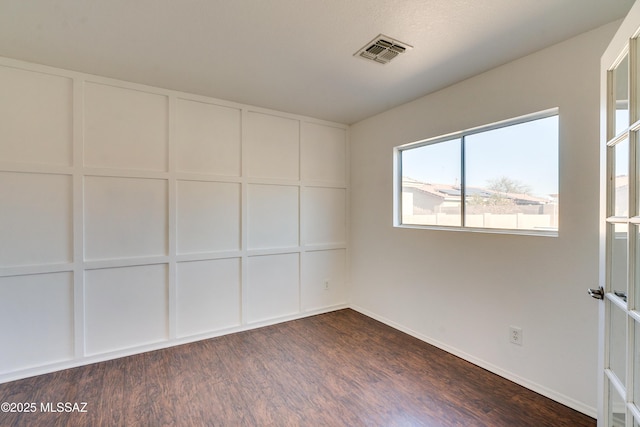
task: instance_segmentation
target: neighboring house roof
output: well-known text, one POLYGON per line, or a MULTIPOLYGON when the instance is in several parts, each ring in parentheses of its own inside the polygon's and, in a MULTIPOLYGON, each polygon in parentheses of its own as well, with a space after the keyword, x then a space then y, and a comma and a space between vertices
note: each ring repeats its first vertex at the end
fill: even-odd
MULTIPOLYGON (((487 198, 497 196, 510 199, 519 205, 540 205, 550 203, 558 199, 553 197, 542 197, 519 193, 507 193, 484 188, 472 187, 465 187, 466 198, 475 196, 483 198, 487 198)), ((402 182, 403 188, 410 188, 439 197, 443 199, 459 199, 461 195, 461 189, 459 186, 444 184, 435 184, 422 182, 408 177, 403 177, 402 182)))
POLYGON ((431 184, 418 181, 404 176, 402 182, 403 188, 413 188, 420 191, 443 199, 447 198, 452 195, 442 190, 455 190, 455 188, 451 186, 442 185, 438 184, 431 184))

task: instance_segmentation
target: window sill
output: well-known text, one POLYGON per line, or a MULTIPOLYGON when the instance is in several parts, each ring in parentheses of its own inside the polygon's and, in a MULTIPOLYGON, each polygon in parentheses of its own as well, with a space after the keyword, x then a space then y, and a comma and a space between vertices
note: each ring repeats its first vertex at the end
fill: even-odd
POLYGON ((480 228, 453 226, 444 226, 409 224, 395 224, 394 228, 431 230, 442 231, 465 232, 475 233, 494 234, 520 235, 524 236, 547 237, 558 237, 559 233, 558 230, 541 230, 519 229, 480 228))

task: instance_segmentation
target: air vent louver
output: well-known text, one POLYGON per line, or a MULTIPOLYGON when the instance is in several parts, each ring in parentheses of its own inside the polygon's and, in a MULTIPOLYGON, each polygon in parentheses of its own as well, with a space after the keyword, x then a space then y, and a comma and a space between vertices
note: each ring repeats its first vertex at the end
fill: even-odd
POLYGON ((366 59, 374 61, 378 63, 385 64, 389 62, 400 54, 411 48, 411 46, 384 35, 381 34, 375 38, 354 54, 354 56, 359 56, 366 59))

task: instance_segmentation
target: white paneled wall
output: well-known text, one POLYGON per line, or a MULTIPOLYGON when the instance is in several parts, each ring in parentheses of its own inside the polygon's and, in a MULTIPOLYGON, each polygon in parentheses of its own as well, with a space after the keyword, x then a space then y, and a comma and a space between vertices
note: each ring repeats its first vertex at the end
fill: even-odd
POLYGON ((299 177, 300 127, 300 122, 297 120, 259 113, 249 112, 246 116, 245 137, 243 145, 246 171, 247 175, 252 178, 283 179, 297 181, 299 177))
POLYGON ((183 337, 231 327, 239 323, 241 311, 240 307, 241 271, 239 258, 229 258, 198 261, 184 262, 179 263, 177 269, 177 294, 176 298, 177 312, 177 336, 183 337), (216 301, 216 310, 211 310, 212 301, 216 301))
POLYGON ((153 88, 0 58, 0 324, 12 326, 0 329, 0 382, 77 365, 163 347, 344 307, 347 301, 347 126, 161 89, 153 88))
POLYGON ((175 128, 175 143, 176 171, 181 172, 236 177, 241 176, 241 121, 242 109, 234 108, 207 103, 183 99, 176 99, 175 128))
POLYGON ((250 257, 248 263, 247 270, 248 274, 246 290, 246 297, 247 301, 246 308, 248 320, 252 322, 270 319, 282 314, 294 314, 299 308, 299 253, 290 253, 250 257), (274 295, 279 296, 274 299, 274 295))
POLYGON ((168 109, 168 96, 100 84, 85 82, 83 87, 84 97, 84 165, 88 167, 134 170, 167 171, 169 118, 168 109))
POLYGON ((153 264, 147 265, 87 270, 84 278, 85 337, 86 354, 90 355, 134 347, 144 344, 159 342, 169 339, 168 320, 168 284, 166 264, 153 264))
POLYGON ((0 161, 13 162, 24 164, 42 164, 62 166, 70 166, 72 162, 73 117, 72 113, 73 101, 73 82, 72 78, 5 67, 0 67, 0 79, 2 99, 0 103, 0 117, 2 117, 2 142, 0 146, 0 161))
POLYGON ((177 185, 177 254, 228 251, 236 251, 240 250, 241 234, 241 183, 220 182, 194 181, 178 180, 177 185))
POLYGON ((288 185, 276 185, 248 184, 248 202, 247 206, 248 224, 248 248, 253 249, 286 248, 294 248, 298 246, 299 240, 299 187, 288 185))
POLYGON ((68 263, 72 261, 72 178, 68 175, 33 173, 0 172, 0 248, 0 267, 34 265, 43 265, 61 263, 68 263))
POLYGON ((149 256, 162 256, 167 255, 168 238, 167 233, 168 224, 167 179, 159 179, 85 176, 83 185, 85 260, 128 259, 149 256))
POLYGON ((72 274, 68 272, 59 273, 24 275, 9 277, 0 277, 0 316, 2 320, 2 351, 0 351, 0 365, 4 373, 71 359, 74 357, 73 333, 73 281, 72 274))

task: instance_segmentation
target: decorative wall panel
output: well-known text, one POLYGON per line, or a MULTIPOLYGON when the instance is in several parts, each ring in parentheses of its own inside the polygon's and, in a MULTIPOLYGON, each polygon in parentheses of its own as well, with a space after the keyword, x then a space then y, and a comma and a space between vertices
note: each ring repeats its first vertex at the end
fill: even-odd
POLYGON ((176 107, 176 167, 179 172, 201 173, 224 176, 241 176, 241 110, 237 109, 182 99, 178 99, 176 107))
POLYGON ((235 258, 225 259, 185 262, 178 263, 177 268, 177 333, 179 337, 210 332, 239 325, 241 321, 240 316, 240 258, 235 258))
POLYGON ((241 222, 240 211, 240 184, 234 183, 204 182, 198 181, 177 181, 177 254, 224 251, 236 251, 240 249, 240 226, 241 222))
POLYGON ((0 375, 11 371, 73 359, 73 286, 71 273, 65 272, 61 273, 0 277, 0 322, 3 326, 0 330, 0 340, 2 350, 0 352, 0 375))
POLYGON ((255 322, 297 313, 299 309, 299 255, 295 253, 252 257, 248 258, 248 271, 246 303, 247 317, 248 322, 255 322))
POLYGON ((167 185, 166 180, 129 178, 97 177, 89 176, 85 178, 84 189, 85 211, 85 231, 86 259, 90 260, 167 255, 167 185))
POLYGON ((248 112, 246 120, 244 146, 244 152, 247 171, 250 177, 284 179, 299 180, 299 159, 300 145, 299 140, 300 126, 299 121, 267 114, 248 112))
POLYGON ((0 66, 0 116, 2 120, 0 131, 0 162, 12 162, 28 164, 42 164, 67 166, 72 164, 73 100, 73 82, 70 78, 0 66))
POLYGON ((315 123, 303 122, 301 132, 301 152, 302 178, 306 180, 345 185, 346 183, 347 158, 346 153, 346 130, 342 128, 338 128, 315 123))
POLYGON ((91 167, 142 170, 167 171, 168 145, 168 100, 167 96, 103 84, 85 83, 84 155, 85 165, 91 167))
POLYGON ((250 249, 283 248, 298 246, 299 214, 298 210, 299 202, 299 188, 293 186, 271 185, 250 185, 248 192, 248 245, 250 249))
POLYGON ((91 270, 85 272, 85 280, 86 350, 88 354, 104 353, 162 341, 168 339, 168 294, 167 265, 151 265, 91 270))
POLYGON ((305 200, 303 221, 304 233, 303 237, 306 243, 310 245, 323 244, 344 244, 346 241, 346 190, 338 188, 307 188, 305 194, 305 200))
POLYGON ((302 307, 306 310, 311 310, 343 303, 346 301, 346 249, 336 249, 334 250, 310 251, 303 254, 302 283, 302 307))
POLYGON ((0 267, 63 263, 71 261, 73 244, 72 235, 72 181, 71 176, 33 173, 22 173, 0 172, 0 267))

